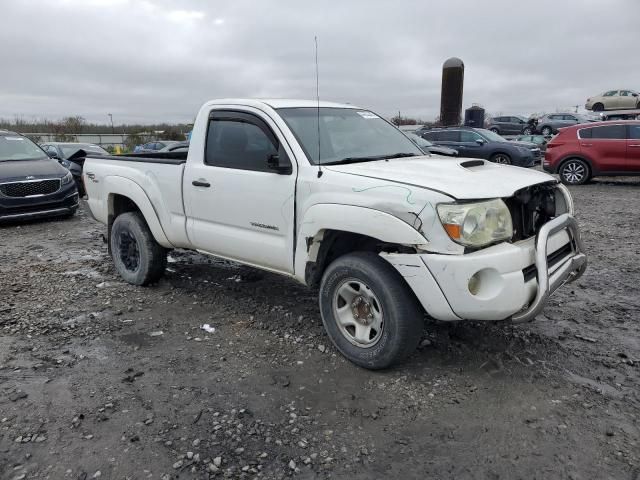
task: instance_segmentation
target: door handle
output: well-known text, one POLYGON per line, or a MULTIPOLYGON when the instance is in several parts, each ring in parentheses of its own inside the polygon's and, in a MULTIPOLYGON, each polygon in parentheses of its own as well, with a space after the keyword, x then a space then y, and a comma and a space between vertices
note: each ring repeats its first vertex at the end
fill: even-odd
POLYGON ((593 145, 594 144, 588 143, 582 143, 581 146, 584 147, 589 147, 593 145))
POLYGON ((194 180, 193 182, 192 180, 192 185, 198 187, 200 187, 209 188, 211 184, 205 181, 194 180))
POLYGON ((640 147, 640 144, 631 144, 633 145, 629 145, 629 147, 636 147, 636 148, 640 147))

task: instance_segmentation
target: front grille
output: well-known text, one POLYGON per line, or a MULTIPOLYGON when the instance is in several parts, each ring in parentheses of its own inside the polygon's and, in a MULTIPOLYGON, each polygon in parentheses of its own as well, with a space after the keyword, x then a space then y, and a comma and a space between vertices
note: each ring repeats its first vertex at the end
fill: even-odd
POLYGON ((47 180, 9 183, 0 185, 0 192, 7 197, 26 197, 38 195, 45 195, 57 192, 60 189, 61 179, 49 179, 47 180))
POLYGON ((529 238, 535 236, 544 224, 555 216, 555 186, 548 184, 541 184, 525 188, 518 191, 512 197, 506 198, 504 200, 511 214, 514 231, 512 241, 517 241, 529 238))

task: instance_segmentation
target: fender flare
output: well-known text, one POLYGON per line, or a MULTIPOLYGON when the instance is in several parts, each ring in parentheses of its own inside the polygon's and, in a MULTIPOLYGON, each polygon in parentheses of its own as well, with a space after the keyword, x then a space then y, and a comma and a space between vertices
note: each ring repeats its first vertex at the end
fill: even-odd
POLYGON ((300 218, 296 241, 296 247, 294 263, 295 277, 305 283, 305 269, 308 261, 315 261, 317 253, 325 231, 334 230, 354 233, 368 236, 384 242, 406 245, 428 245, 428 240, 414 228, 398 218, 388 213, 378 210, 359 206, 335 204, 316 204, 307 209, 300 218))
POLYGON ((129 199, 138 207, 156 241, 165 248, 174 248, 167 238, 159 220, 159 218, 150 200, 142 188, 135 182, 127 178, 119 176, 108 176, 104 178, 105 190, 109 192, 108 197, 108 219, 113 215, 114 207, 113 203, 114 195, 120 195, 129 199))

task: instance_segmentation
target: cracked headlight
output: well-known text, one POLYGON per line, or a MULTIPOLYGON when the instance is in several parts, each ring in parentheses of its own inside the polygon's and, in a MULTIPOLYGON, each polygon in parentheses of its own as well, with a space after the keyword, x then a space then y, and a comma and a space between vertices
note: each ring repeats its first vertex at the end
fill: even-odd
POLYGON ((513 228, 511 216, 507 206, 501 199, 461 204, 438 204, 437 209, 440 220, 446 232, 453 241, 466 246, 479 247, 512 238, 513 228))
POLYGON ((70 171, 61 179, 61 184, 64 185, 66 185, 72 182, 73 181, 73 177, 70 171))

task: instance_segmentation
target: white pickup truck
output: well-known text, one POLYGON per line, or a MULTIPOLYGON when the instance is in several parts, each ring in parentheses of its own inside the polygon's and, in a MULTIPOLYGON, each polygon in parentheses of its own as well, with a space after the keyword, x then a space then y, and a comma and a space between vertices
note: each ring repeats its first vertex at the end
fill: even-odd
POLYGON ((426 315, 441 321, 492 320, 530 321, 542 310, 550 294, 562 284, 577 279, 587 267, 570 192, 546 173, 479 160, 424 155, 402 132, 371 111, 350 105, 296 100, 225 100, 207 101, 196 118, 188 154, 88 157, 83 175, 92 216, 108 226, 109 249, 118 272, 128 282, 139 286, 159 281, 165 269, 168 248, 190 249, 286 275, 311 287, 319 287, 320 313, 329 337, 343 355, 360 366, 373 369, 388 367, 410 354, 419 343, 426 315))

